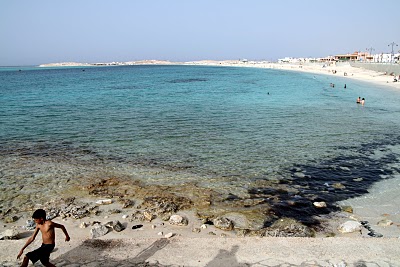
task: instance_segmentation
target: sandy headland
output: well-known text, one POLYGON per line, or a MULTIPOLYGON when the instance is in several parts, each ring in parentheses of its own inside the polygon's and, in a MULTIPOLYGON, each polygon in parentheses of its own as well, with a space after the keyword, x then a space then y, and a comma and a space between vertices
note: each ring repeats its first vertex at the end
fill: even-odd
POLYGON ((98 63, 84 63, 72 62, 52 63, 42 64, 38 67, 79 67, 102 66, 123 66, 146 65, 193 65, 216 66, 247 67, 265 68, 304 72, 327 75, 342 76, 346 78, 372 83, 378 85, 382 85, 400 89, 400 82, 393 82, 395 78, 399 78, 400 73, 384 72, 378 72, 364 68, 352 67, 348 62, 306 63, 300 63, 296 64, 288 63, 273 63, 265 61, 248 61, 244 62, 239 60, 224 60, 220 61, 216 60, 202 60, 198 61, 176 62, 165 60, 141 60, 137 61, 118 62, 98 63))

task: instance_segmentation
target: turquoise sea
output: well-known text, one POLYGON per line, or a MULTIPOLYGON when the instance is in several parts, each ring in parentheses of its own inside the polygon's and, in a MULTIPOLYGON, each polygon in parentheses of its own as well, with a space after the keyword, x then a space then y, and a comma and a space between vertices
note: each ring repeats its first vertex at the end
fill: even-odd
MULTIPOLYGON (((44 176, 54 179, 85 179, 85 173, 100 165, 112 166, 123 171, 124 175, 155 184, 177 185, 187 182, 194 182, 200 187, 210 188, 231 199, 269 199, 278 196, 270 203, 278 207, 283 216, 294 216, 307 210, 307 216, 316 212, 308 203, 297 207, 284 204, 292 198, 302 199, 306 202, 321 200, 331 203, 365 193, 372 184, 384 177, 390 177, 399 172, 398 164, 400 156, 389 149, 400 144, 400 92, 393 89, 355 81, 339 76, 335 77, 269 69, 201 66, 122 66, 117 67, 59 68, 0 68, 0 149, 2 160, 0 164, 1 187, 17 190, 10 181, 15 177, 21 179, 44 176), (24 170, 21 158, 33 164, 38 158, 52 161, 40 170, 24 170), (73 169, 74 175, 58 166, 70 162, 82 162, 85 166, 80 175, 73 169), (259 181, 275 181, 279 184, 297 190, 270 188, 261 187, 259 181), (355 103, 358 96, 367 99, 364 106, 355 103), (343 186, 329 187, 338 182, 343 186)), ((12 205, 13 201, 3 196, 3 205, 12 205)))

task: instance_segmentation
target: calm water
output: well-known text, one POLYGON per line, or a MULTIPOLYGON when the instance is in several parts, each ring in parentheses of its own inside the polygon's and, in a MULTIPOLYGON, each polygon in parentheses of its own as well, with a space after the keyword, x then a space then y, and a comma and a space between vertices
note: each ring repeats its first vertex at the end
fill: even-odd
MULTIPOLYGON (((153 177, 144 175, 140 178, 151 182, 174 183, 178 180, 194 179, 201 185, 239 194, 252 192, 248 185, 254 180, 296 180, 293 174, 298 171, 323 177, 321 182, 332 182, 320 166, 334 166, 352 170, 361 165, 382 169, 398 161, 397 154, 390 160, 374 159, 373 163, 366 161, 365 156, 399 143, 400 117, 400 92, 387 88, 351 81, 344 78, 265 69, 220 67, 188 66, 129 66, 114 67, 49 69, 28 68, 18 69, 0 69, 0 144, 3 157, 23 151, 26 155, 36 155, 55 157, 62 154, 65 159, 84 160, 89 164, 98 164, 98 159, 114 164, 169 169, 168 175, 153 177), (365 107, 354 102, 358 96, 367 98, 365 107), (336 84, 335 89, 328 86, 332 82, 336 84)), ((363 187, 367 187, 380 175, 376 175, 363 187)), ((359 173, 354 172, 347 179, 356 178, 359 173)))

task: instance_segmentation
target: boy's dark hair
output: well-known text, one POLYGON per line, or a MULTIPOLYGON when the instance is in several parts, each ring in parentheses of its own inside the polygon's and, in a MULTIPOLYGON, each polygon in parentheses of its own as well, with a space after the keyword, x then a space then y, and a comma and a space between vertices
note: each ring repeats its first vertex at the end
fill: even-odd
POLYGON ((33 214, 32 217, 33 219, 37 219, 44 218, 42 219, 46 220, 46 214, 45 210, 41 209, 37 209, 33 214))

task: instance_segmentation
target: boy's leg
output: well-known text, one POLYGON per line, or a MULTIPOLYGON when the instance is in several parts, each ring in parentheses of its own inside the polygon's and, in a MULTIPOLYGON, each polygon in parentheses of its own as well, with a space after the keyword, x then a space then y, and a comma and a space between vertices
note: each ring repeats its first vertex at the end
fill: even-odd
POLYGON ((21 267, 27 267, 29 263, 29 259, 25 254, 23 261, 21 265, 21 267))

